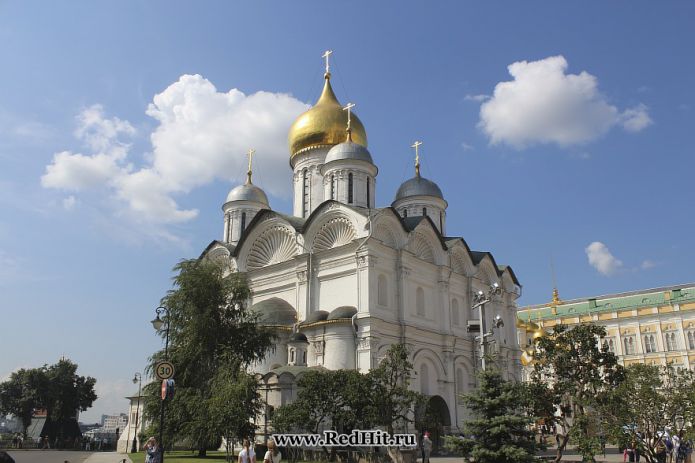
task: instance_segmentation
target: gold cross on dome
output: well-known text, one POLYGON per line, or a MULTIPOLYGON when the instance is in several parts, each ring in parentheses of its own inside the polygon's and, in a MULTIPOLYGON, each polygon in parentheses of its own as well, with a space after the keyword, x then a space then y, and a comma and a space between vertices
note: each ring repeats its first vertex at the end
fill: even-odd
POLYGON ((328 75, 329 73, 329 67, 330 69, 329 63, 329 59, 330 55, 334 52, 331 50, 326 50, 322 56, 325 60, 325 71, 328 75))
POLYGON ((419 152, 419 148, 423 143, 420 141, 416 141, 410 146, 415 149, 415 163, 416 175, 419 176, 420 174, 420 169, 419 152))
POLYGON ((351 130, 351 109, 356 106, 352 103, 347 103, 347 105, 341 109, 348 112, 347 113, 348 117, 347 118, 347 127, 348 131, 351 130))
POLYGON ((252 148, 248 150, 247 155, 248 159, 247 180, 248 183, 251 183, 252 165, 252 160, 253 156, 255 153, 255 149, 252 148))

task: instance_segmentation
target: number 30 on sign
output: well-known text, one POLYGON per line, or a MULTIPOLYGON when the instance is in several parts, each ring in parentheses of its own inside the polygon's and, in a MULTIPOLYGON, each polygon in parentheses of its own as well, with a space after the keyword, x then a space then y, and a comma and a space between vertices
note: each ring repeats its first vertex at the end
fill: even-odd
POLYGON ((158 363, 155 368, 155 373, 158 379, 164 380, 172 378, 174 374, 174 368, 173 364, 167 361, 163 361, 158 363))

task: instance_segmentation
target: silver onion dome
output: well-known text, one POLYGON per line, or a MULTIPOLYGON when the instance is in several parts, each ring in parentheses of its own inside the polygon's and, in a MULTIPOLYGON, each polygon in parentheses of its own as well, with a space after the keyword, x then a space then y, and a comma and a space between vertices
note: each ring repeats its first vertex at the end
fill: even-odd
POLYGON ((404 198, 414 196, 430 196, 443 199, 443 193, 436 183, 421 176, 416 176, 402 183, 397 191, 394 202, 404 198))
POLYGON ((235 201, 249 201, 261 203, 267 206, 269 203, 267 196, 262 189, 250 183, 245 183, 247 184, 240 185, 232 189, 227 196, 226 202, 235 201))
POLYGON ((371 155, 365 146, 348 140, 335 146, 329 150, 324 161, 326 164, 333 161, 342 160, 358 160, 367 162, 373 164, 373 161, 371 155))

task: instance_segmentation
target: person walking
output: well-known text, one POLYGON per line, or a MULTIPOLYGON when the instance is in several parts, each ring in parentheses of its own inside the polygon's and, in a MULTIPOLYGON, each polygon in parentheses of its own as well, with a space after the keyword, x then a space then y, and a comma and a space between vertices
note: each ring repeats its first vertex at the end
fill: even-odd
POLYGON ((147 441, 144 447, 146 455, 145 463, 161 463, 161 449, 156 438, 151 436, 147 441))
POLYGON ((248 439, 243 439, 243 448, 238 456, 238 463, 256 463, 256 457, 255 452, 248 439))
POLYGON ((430 457, 433 445, 432 441, 430 440, 430 436, 429 432, 425 432, 424 434, 423 443, 423 463, 430 463, 430 457))
POLYGON ((280 463, 282 456, 278 449, 273 439, 267 439, 267 447, 268 449, 264 457, 264 463, 280 463))

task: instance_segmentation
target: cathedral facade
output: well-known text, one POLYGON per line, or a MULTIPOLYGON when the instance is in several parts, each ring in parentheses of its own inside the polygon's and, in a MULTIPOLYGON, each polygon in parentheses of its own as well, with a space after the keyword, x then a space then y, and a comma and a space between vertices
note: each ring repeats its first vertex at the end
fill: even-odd
MULTIPOLYGON (((296 396, 296 378, 309 369, 355 369, 365 372, 376 366, 393 343, 407 343, 414 368, 412 388, 431 397, 430 402, 445 428, 457 429, 466 411, 457 397, 474 387, 479 358, 477 341, 467 330, 469 320, 477 320, 478 312, 471 310, 473 295, 497 283, 503 291, 485 307, 489 326, 496 314, 509 321, 491 335, 489 349, 508 378, 520 377, 520 353, 514 323, 520 284, 510 267, 498 265, 490 252, 472 251, 462 237, 447 235, 446 224, 447 202, 438 184, 421 176, 417 159, 414 176, 400 186, 390 207, 375 206, 378 169, 367 147, 367 132, 357 116, 341 106, 332 89, 327 68, 322 94, 314 106, 296 119, 289 133, 289 151, 294 187, 292 216, 272 209, 264 192, 252 182, 250 162, 246 183, 231 190, 223 206, 224 228, 222 240, 213 241, 203 253, 203 257, 223 261, 231 270, 246 273, 251 291, 250 308, 260 314, 261 322, 274 327, 278 334, 276 345, 265 360, 254 367, 264 386, 264 396, 271 409, 289 402, 296 396)), ((266 414, 259 426, 267 435, 270 415, 266 414)))

